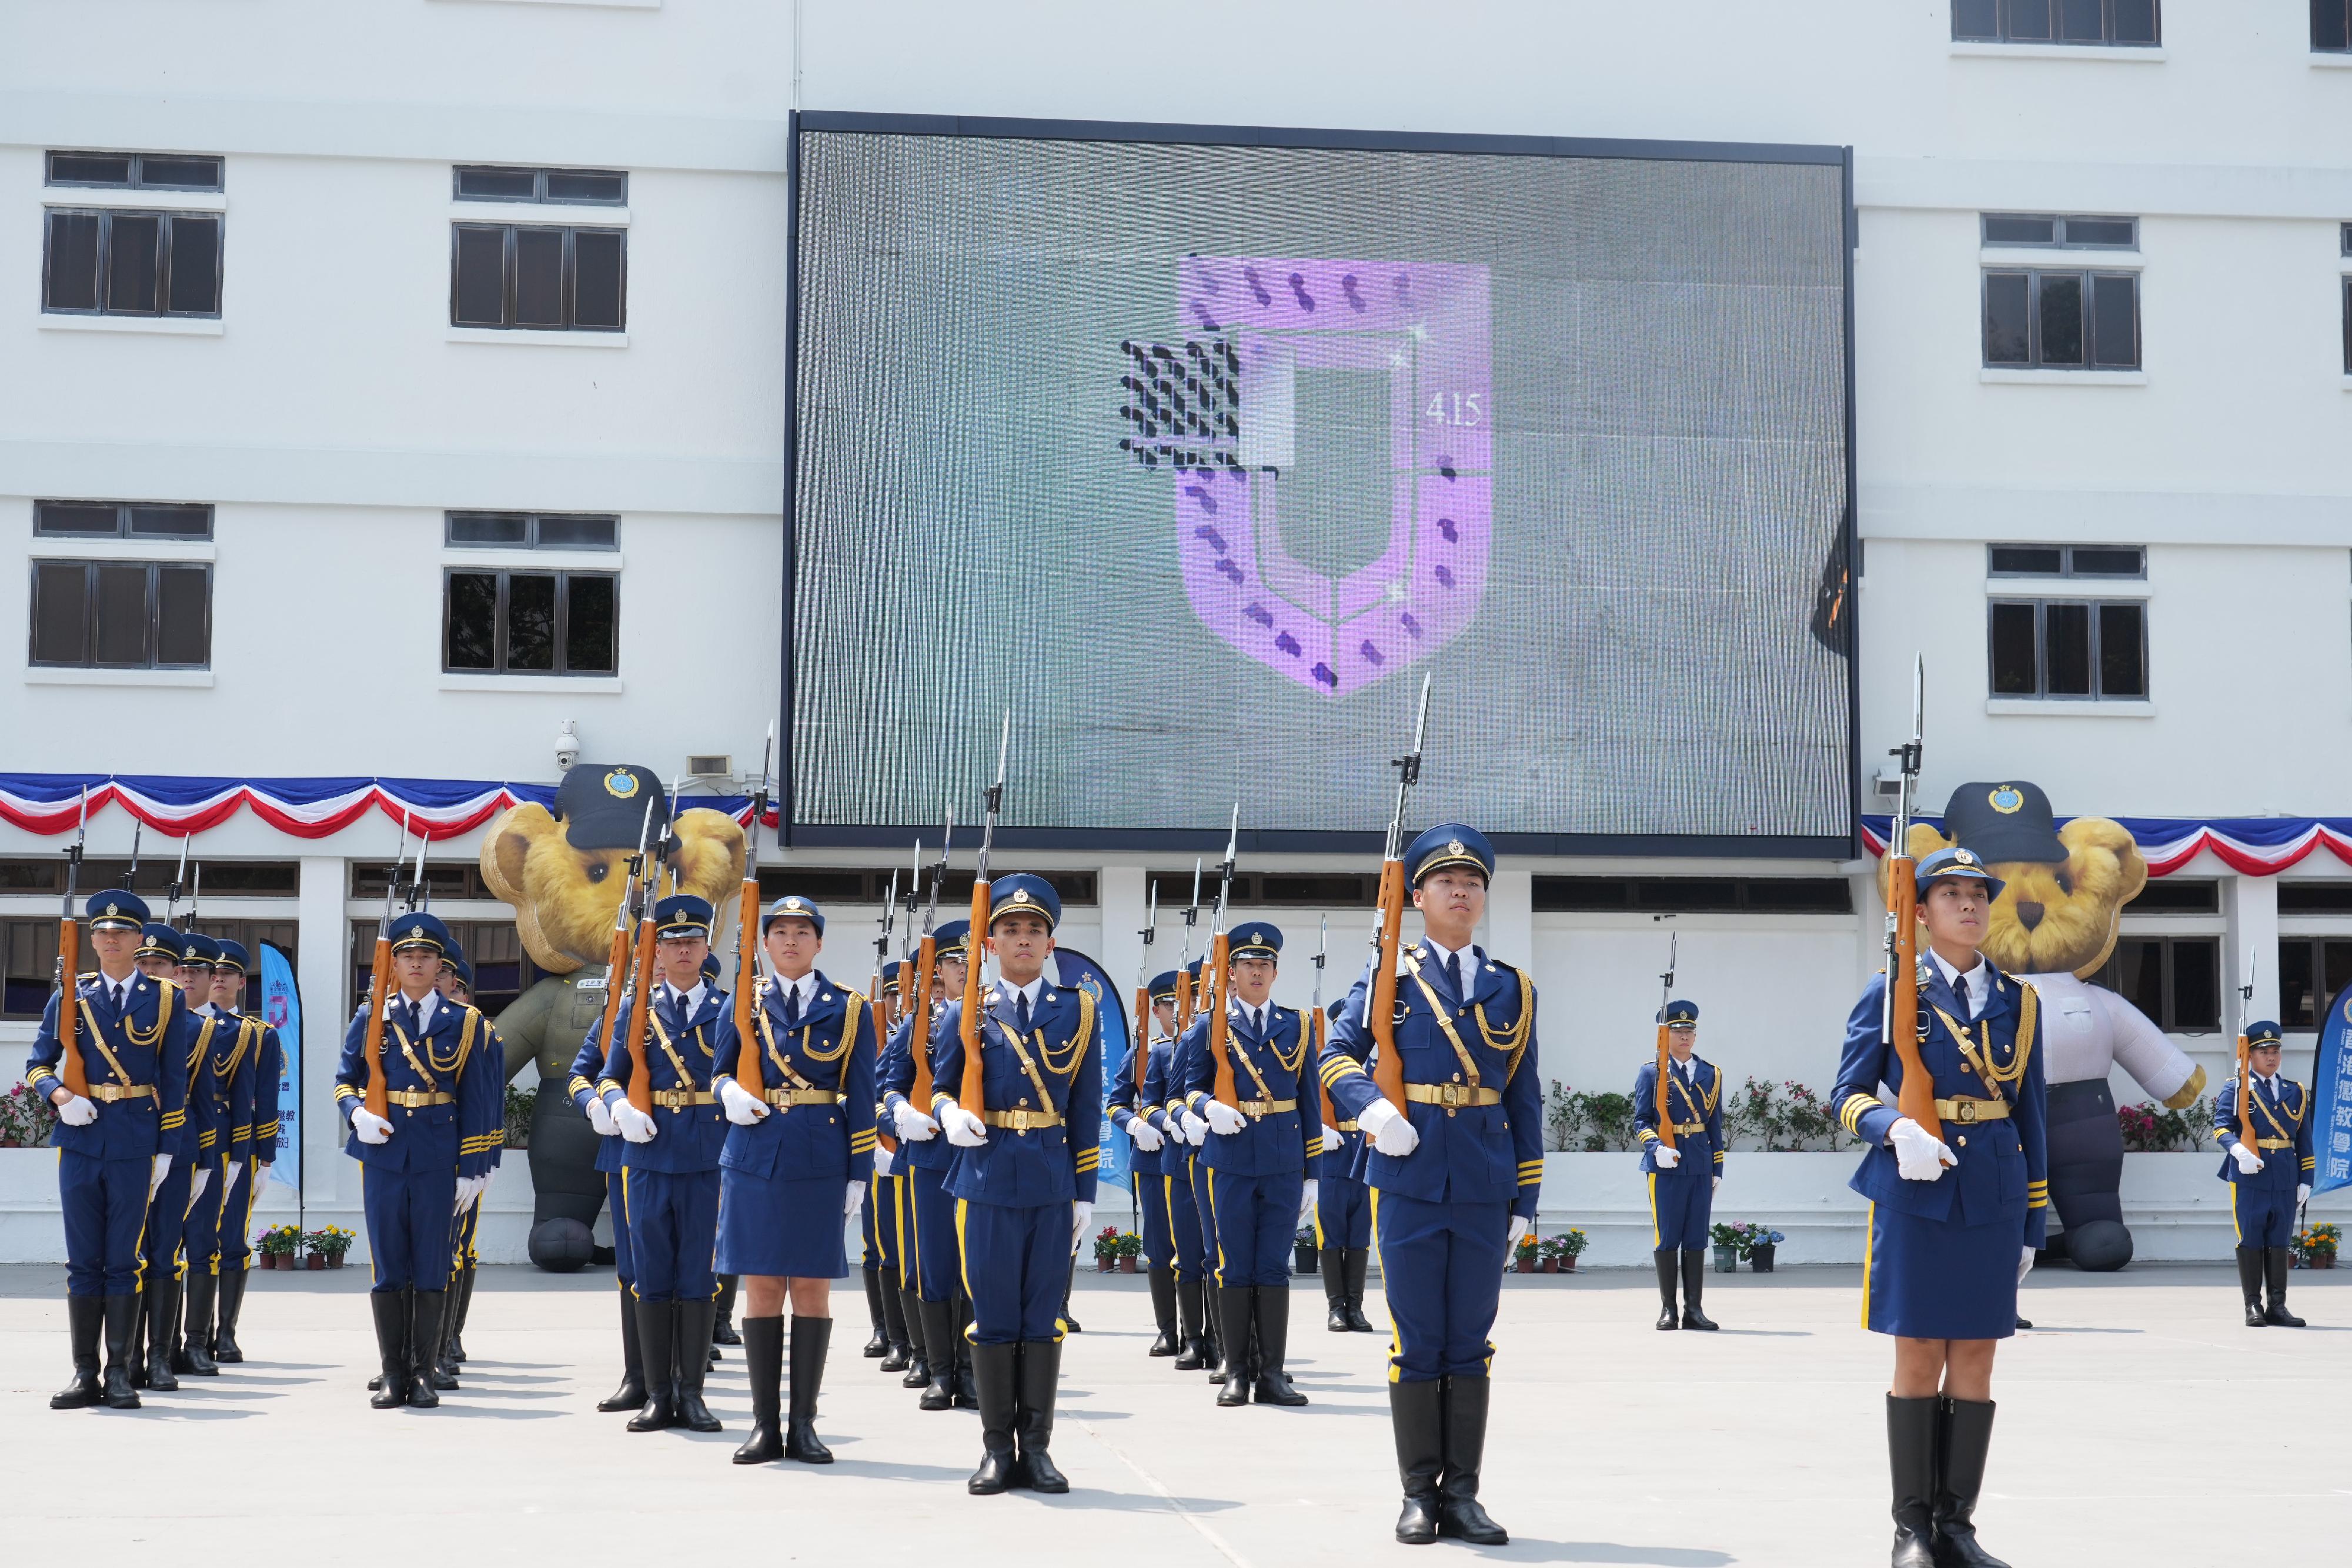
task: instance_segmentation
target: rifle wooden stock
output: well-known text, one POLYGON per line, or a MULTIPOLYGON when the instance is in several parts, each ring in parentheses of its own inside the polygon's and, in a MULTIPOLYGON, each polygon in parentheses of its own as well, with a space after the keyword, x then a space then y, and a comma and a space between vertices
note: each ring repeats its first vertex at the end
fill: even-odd
POLYGON ((2259 1154, 2259 1143, 2251 1110, 2251 1051, 2247 1036, 2242 1032, 2237 1040, 2238 1096, 2239 1137, 2244 1145, 2259 1154))
POLYGON ((1382 864, 1377 901, 1381 921, 1380 943, 1367 997, 1365 1024, 1377 1047, 1371 1073, 1377 1089, 1402 1115, 1406 1111, 1405 1089, 1401 1058, 1395 1042, 1393 1022, 1397 969, 1402 951, 1402 924, 1405 895, 1404 868, 1402 860, 1386 860, 1382 864))
MULTIPOLYGON (((615 1031, 620 1021, 619 1004, 629 977, 632 951, 628 931, 625 922, 615 926, 609 953, 605 998, 597 1037, 602 1049, 608 1057, 616 1037, 615 1031)), ((624 893, 624 906, 627 899, 624 893)))
MULTIPOLYGON (((1326 1040, 1326 1016, 1320 1008, 1313 1009, 1309 1024, 1311 1049, 1308 1061, 1320 1079, 1319 1061, 1326 1040)), ((1335 1136, 1331 1130, 1338 1118, 1328 1086, 1318 1088, 1321 1120, 1328 1149, 1335 1136)))
POLYGON ((61 921, 58 947, 61 985, 56 1033, 60 1044, 59 1080, 69 1094, 88 1098, 88 1075, 77 1046, 80 1008, 79 997, 79 925, 70 915, 61 921))
POLYGON ((1147 1071, 1148 1053, 1151 1019, 1149 983, 1138 986, 1136 992, 1136 1019, 1133 1075, 1139 1096, 1138 1106, 1141 1108, 1140 1095, 1147 1071))
POLYGON ((628 1103, 641 1113, 649 1114, 653 1105, 649 1065, 646 1059, 646 1041, 650 997, 655 973, 656 923, 651 912, 650 888, 645 915, 640 920, 633 968, 634 995, 627 1023, 626 1043, 631 1063, 631 1079, 626 1090, 628 1103))
POLYGON ((1209 964, 1204 967, 1204 975, 1214 973, 1209 988, 1208 1039, 1215 1063, 1213 1098, 1229 1106, 1237 1106, 1238 1101, 1230 1047, 1228 1005, 1230 991, 1229 962, 1230 956, 1229 936, 1222 931, 1213 936, 1209 964))
POLYGON ((734 1021, 739 1040, 739 1051, 733 1075, 739 1085, 756 1097, 764 1092, 763 1071, 756 1032, 758 970, 756 961, 760 909, 760 891, 755 874, 747 876, 740 889, 738 915, 739 925, 734 1021))
POLYGON ((935 937, 926 933, 919 944, 914 980, 916 999, 911 1005, 909 1051, 914 1071, 909 1100, 919 1111, 929 1116, 935 1091, 929 1046, 930 991, 935 976, 937 951, 935 937))
POLYGON ((1940 1122, 1936 1113, 1934 1082, 1923 1061, 1918 1047, 1917 896, 1915 860, 1906 852, 1890 857, 1888 903, 1894 925, 1895 953, 1886 977, 1890 1040, 1904 1071, 1896 1108, 1933 1137, 1941 1139, 1940 1122))
POLYGON ((1176 1009, 1175 1034, 1181 1039, 1194 1014, 1192 977, 1181 967, 1176 972, 1175 1002, 1176 1009))
POLYGON ((1669 1094, 1670 1061, 1668 1028, 1663 1020, 1658 1026, 1656 1046, 1656 1077, 1654 1103, 1657 1140, 1669 1149, 1676 1146, 1674 1121, 1670 1112, 1669 1094))
POLYGON ((960 1036, 963 1051, 962 1077, 956 1098, 962 1108, 976 1116, 985 1113, 980 1022, 982 954, 990 907, 991 885, 987 880, 974 880, 970 919, 970 945, 960 1025, 960 1036))
MULTIPOLYGON (((886 1046, 891 1021, 889 1007, 885 996, 883 986, 885 970, 877 969, 874 976, 869 1003, 874 1037, 876 1077, 878 1083, 881 1053, 886 1046)), ((887 1152, 895 1153, 898 1144, 889 1131, 889 1121, 886 1118, 879 1118, 877 1126, 877 1145, 887 1152)))
POLYGON ((363 1037, 363 1051, 368 1078, 362 1106, 372 1114, 388 1120, 388 1083, 383 1061, 384 1015, 391 993, 392 953, 389 933, 381 929, 373 948, 366 1023, 363 1037))

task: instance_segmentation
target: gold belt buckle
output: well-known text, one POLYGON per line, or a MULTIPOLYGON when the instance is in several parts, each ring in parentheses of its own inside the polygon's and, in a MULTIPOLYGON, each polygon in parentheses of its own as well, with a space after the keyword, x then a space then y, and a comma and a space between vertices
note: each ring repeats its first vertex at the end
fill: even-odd
POLYGON ((1973 1124, 1977 1119, 1976 1102, 1972 1099, 1962 1099, 1956 1104, 1956 1119, 1963 1124, 1973 1124))

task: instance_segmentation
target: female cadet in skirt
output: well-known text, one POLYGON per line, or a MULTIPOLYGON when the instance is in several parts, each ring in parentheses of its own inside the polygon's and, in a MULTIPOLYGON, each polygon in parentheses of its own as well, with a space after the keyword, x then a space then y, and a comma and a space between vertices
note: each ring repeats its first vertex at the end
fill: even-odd
POLYGON ((1958 846, 1929 853, 1917 866, 1918 912, 1925 927, 1918 988, 1919 1058, 1933 1078, 1941 1140, 1894 1108, 1904 1071, 1895 1047, 1881 1039, 1885 975, 1873 978, 1849 1018, 1834 1096, 1842 1124, 1867 1150, 1850 1186, 1871 1201, 1863 1315, 1865 1328, 1896 1337, 1894 1384, 1886 1401, 1896 1568, 2005 1568, 1978 1544, 1971 1517, 1981 1489, 1994 1413, 1990 1388, 1996 1343, 2015 1332, 2019 1289, 2042 1241, 2047 1212, 2044 1077, 2035 991, 1980 956, 1990 904, 2002 889, 1972 851, 1958 846))

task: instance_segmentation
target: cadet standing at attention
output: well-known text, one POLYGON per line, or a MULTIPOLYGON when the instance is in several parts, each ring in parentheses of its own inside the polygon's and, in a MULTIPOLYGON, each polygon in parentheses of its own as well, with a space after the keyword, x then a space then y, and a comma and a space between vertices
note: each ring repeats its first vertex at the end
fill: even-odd
MULTIPOLYGON (((861 1354, 878 1362, 877 1371, 905 1374, 917 1357, 910 1343, 910 1325, 907 1316, 896 1212, 899 1183, 895 1172, 895 1150, 882 1145, 884 1134, 878 1129, 874 1168, 860 1211, 860 1231, 864 1250, 861 1261, 872 1333, 861 1354)), ((872 999, 877 1041, 892 1040, 902 986, 902 972, 911 975, 911 966, 894 960, 880 967, 878 994, 872 999)), ((877 1100, 876 1111, 878 1124, 884 1109, 877 1100)), ((877 1081, 880 1075, 880 1059, 877 1059, 877 1081)))
MULTIPOLYGON (((1318 1259, 1327 1301, 1327 1332, 1377 1332, 1362 1312, 1370 1245, 1370 1192, 1358 1174, 1362 1142, 1356 1122, 1338 1120, 1324 1122, 1322 1153, 1316 1161, 1315 1224, 1318 1259)), ((1335 1022, 1346 1005, 1343 998, 1328 1005, 1327 1018, 1335 1022)))
MULTIPOLYGON (((457 1369, 467 1358, 461 1336, 469 1313, 478 1264, 477 1239, 483 1205, 478 1188, 458 1215, 453 1227, 450 1281, 447 1286, 440 1352, 436 1359, 435 1387, 445 1390, 457 1388, 457 1369)), ((469 962, 454 940, 444 956, 436 987, 445 1000, 460 1007, 472 1007, 474 974, 469 962)), ((486 1016, 487 1047, 495 1060, 504 1061, 504 1045, 486 1016)), ((504 1095, 500 1093, 501 1128, 499 1142, 488 1148, 490 1171, 494 1172, 502 1161, 504 1095)))
POLYGON ((58 1179, 68 1260, 67 1292, 74 1379, 49 1401, 52 1408, 139 1408, 130 1366, 142 1280, 142 1234, 149 1205, 173 1164, 170 1142, 184 1122, 188 1053, 199 1031, 174 984, 141 974, 134 959, 149 912, 143 901, 125 890, 109 889, 90 895, 85 907, 96 973, 66 976, 66 988, 47 1003, 24 1075, 27 1086, 56 1107, 58 1179), (74 1009, 72 1056, 66 1056, 58 1019, 63 1009, 74 1009), (100 1347, 102 1333, 106 1357, 101 1379, 100 1347))
MULTIPOLYGON (((180 955, 173 975, 197 1032, 188 1049, 185 1117, 167 1141, 174 1166, 152 1199, 142 1247, 146 1259, 141 1322, 145 1345, 143 1356, 134 1350, 131 1375, 134 1386, 173 1392, 179 1386, 175 1372, 185 1263, 184 1242, 188 1214, 208 1187, 212 1153, 225 1136, 226 1109, 217 1103, 210 1056, 216 1032, 233 1039, 233 1030, 222 1031, 210 1002, 211 979, 218 947, 212 938, 191 931, 179 934, 180 955)), ((153 946, 142 944, 142 953, 152 955, 153 946)))
MULTIPOLYGON (((610 1219, 616 1272, 624 1368, 622 1383, 596 1406, 603 1413, 627 1412, 634 1417, 647 1403, 647 1388, 634 1287, 636 1277, 626 1218, 623 1179, 625 1144, 597 1089, 606 1053, 600 1020, 590 1028, 572 1064, 565 1089, 572 1103, 585 1116, 598 1138, 594 1166, 607 1180, 606 1213, 610 1219)), ((622 977, 608 971, 605 985, 618 985, 622 977)))
MULTIPOLYGON (((226 1082, 234 1139, 225 1174, 226 1184, 219 1219, 216 1322, 209 1323, 211 1358, 218 1364, 241 1364, 245 1359, 236 1334, 253 1258, 253 1208, 277 1155, 281 1128, 280 1103, 285 1062, 283 1043, 276 1027, 258 1016, 243 1015, 244 1040, 226 1082)), ((251 957, 240 946, 222 939, 223 955, 236 954, 235 968, 215 970, 215 1006, 241 1006, 251 957)))
MULTIPOLYGON (((1212 1382, 1223 1383, 1227 1365, 1237 1351, 1246 1357, 1247 1323, 1239 1327, 1240 1345, 1230 1337, 1222 1317, 1223 1301, 1215 1283, 1218 1257, 1218 1231, 1210 1186, 1210 1168, 1203 1156, 1210 1126, 1185 1102, 1183 1086, 1191 1071, 1190 1053, 1206 1046, 1206 1036, 1192 1033, 1189 1026, 1172 1049, 1168 1081, 1168 1120, 1179 1140, 1188 1146, 1181 1178, 1189 1186, 1199 1246, 1199 1270, 1207 1335, 1201 1365, 1212 1382)), ((1204 961, 1196 958, 1186 965, 1181 983, 1195 1000, 1192 1011, 1199 1013, 1209 990, 1201 975, 1204 961)), ((1178 1368, 1185 1369, 1184 1358, 1179 1358, 1178 1368)))
POLYGON ((1496 961, 1473 944, 1496 862, 1486 838, 1464 824, 1430 828, 1402 852, 1403 875, 1424 921, 1425 939, 1402 953, 1391 1019, 1406 1104, 1391 1104, 1365 1069, 1375 1040, 1365 1013, 1375 977, 1369 972, 1353 986, 1323 1051, 1322 1079, 1341 1118, 1357 1121, 1366 1143, 1361 1174, 1373 1191, 1372 1228, 1393 1328, 1389 1394, 1405 1500, 1394 1533, 1402 1543, 1428 1543, 1442 1534, 1478 1544, 1505 1544, 1509 1537, 1477 1500, 1490 1396, 1491 1333, 1506 1260, 1535 1216, 1543 1161, 1535 989, 1524 972, 1496 961))
POLYGON ((2213 1099, 2214 1134, 2226 1155, 2218 1174, 2230 1186, 2245 1326, 2305 1327, 2305 1321, 2287 1311, 2285 1300, 2298 1208, 2308 1199, 2315 1164, 2306 1086, 2281 1075, 2282 1037, 2279 1024, 2264 1019, 2247 1027, 2254 1147, 2249 1147, 2239 1128, 2239 1078, 2232 1073, 2213 1099), (2266 1311, 2262 1298, 2265 1283, 2270 1295, 2266 1311))
POLYGON ((1710 1230, 1712 1194, 1720 1183, 1725 1159, 1719 1070, 1695 1055, 1698 1009, 1696 1003, 1678 999, 1667 1001, 1660 1017, 1668 1042, 1667 1106, 1675 1140, 1672 1146, 1660 1140, 1655 1057, 1643 1061, 1633 1088, 1635 1120, 1653 1215, 1654 1261, 1663 1306, 1655 1328, 1713 1331, 1718 1327, 1701 1309, 1710 1230), (1683 1311, 1677 1315, 1675 1295, 1677 1266, 1683 1289, 1683 1311))
POLYGON ((1153 1116, 1156 1104, 1150 1086, 1156 1071, 1162 1081, 1173 1042, 1168 1036, 1173 1015, 1175 974, 1171 971, 1152 977, 1146 988, 1151 1015, 1146 1025, 1146 1048, 1139 1061, 1131 1048, 1106 1096, 1106 1106, 1114 1126, 1128 1134, 1133 1147, 1130 1169, 1157 1333, 1147 1352, 1150 1357, 1175 1356, 1180 1348, 1178 1269, 1169 1203, 1167 1170, 1181 1159, 1181 1147, 1171 1148, 1153 1116))
POLYGON ((202 1078, 192 1076, 191 1097, 205 1092, 210 1099, 205 1125, 215 1135, 198 1139, 205 1179, 196 1185, 183 1232, 187 1270, 184 1285, 184 1331, 172 1358, 173 1372, 217 1376, 219 1364, 213 1354, 215 1303, 224 1222, 242 1228, 248 1219, 249 1199, 240 1197, 236 1181, 251 1134, 251 1075, 264 1025, 238 1012, 250 957, 240 943, 216 937, 207 994, 213 1023, 202 1078))
POLYGON ((882 1077, 883 1099, 900 1145, 894 1163, 906 1182, 912 1221, 920 1325, 930 1380, 918 1401, 922 1411, 978 1407, 969 1337, 970 1301, 964 1290, 955 1203, 944 1185, 956 1151, 939 1136, 940 1124, 913 1098, 919 1088, 936 1099, 934 1030, 949 998, 961 994, 971 954, 969 920, 943 922, 936 928, 933 991, 928 1006, 914 1010, 882 1077))

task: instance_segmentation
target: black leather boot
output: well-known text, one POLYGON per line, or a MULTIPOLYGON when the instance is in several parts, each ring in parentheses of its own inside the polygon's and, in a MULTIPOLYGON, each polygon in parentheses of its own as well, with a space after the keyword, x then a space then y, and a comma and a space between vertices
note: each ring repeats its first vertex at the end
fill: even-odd
POLYGON ((1971 1515, 1981 1491, 1995 1410, 1993 1402, 1964 1401, 1947 1397, 1940 1400, 1936 1488, 1933 1515, 1936 1535, 1933 1547, 1934 1561, 1942 1568, 2010 1568, 2007 1563, 1985 1552, 1977 1542, 1971 1515))
POLYGON ((635 1315, 646 1396, 638 1413, 625 1424, 630 1432, 659 1431, 677 1424, 677 1303, 671 1301, 649 1301, 631 1297, 635 1315))
POLYGON ((886 1373, 904 1373, 913 1358, 910 1344, 909 1326, 902 1312, 902 1294, 890 1270, 882 1270, 879 1283, 887 1353, 879 1361, 877 1369, 886 1373))
POLYGON ((1666 1248, 1654 1252, 1654 1264, 1662 1301, 1662 1310, 1654 1326, 1661 1331, 1677 1330, 1681 1325, 1676 1298, 1679 1260, 1675 1249, 1666 1248))
POLYGON ((1178 1371, 1198 1371, 1209 1364, 1203 1318, 1203 1283, 1197 1274, 1179 1274, 1175 1285, 1180 1345, 1173 1365, 1178 1371))
POLYGON ((406 1403, 405 1371, 405 1343, 408 1312, 406 1290, 372 1291, 369 1296, 379 1355, 380 1369, 370 1402, 373 1409, 398 1408, 406 1403))
POLYGON ((2264 1321, 2270 1325, 2299 1328, 2306 1326, 2305 1320, 2288 1312, 2285 1305, 2286 1290, 2292 1258, 2289 1249, 2273 1248, 2263 1250, 2269 1303, 2264 1321))
POLYGON ((712 1343, 711 1337, 716 1309, 715 1297, 674 1303, 678 1344, 676 1354, 676 1412, 677 1423, 691 1431, 706 1433, 721 1430, 721 1423, 709 1409, 703 1396, 712 1343))
POLYGON ((468 1359, 462 1343, 462 1334, 469 1316, 478 1266, 469 1262, 459 1270, 453 1286, 454 1296, 451 1320, 445 1334, 444 1362, 454 1376, 457 1371, 468 1359))
POLYGON ((1066 1333, 1076 1333, 1083 1331, 1071 1308, 1071 1296, 1074 1290, 1078 1261, 1075 1252, 1070 1260, 1059 1319, 1066 1333))
POLYGON ((1220 1320, 1230 1339, 1217 1405, 1223 1407, 1239 1406, 1248 1403, 1251 1381, 1249 1357, 1236 1347, 1247 1343, 1255 1310, 1253 1286, 1219 1286, 1216 1292, 1220 1320))
POLYGON ((236 1332, 250 1273, 250 1268, 224 1271, 218 1278, 217 1306, 218 1319, 211 1348, 212 1358, 219 1364, 241 1364, 245 1358, 236 1338, 236 1332))
POLYGON ((907 1364, 900 1385, 904 1388, 918 1389, 926 1387, 931 1382, 929 1331, 924 1320, 919 1292, 913 1285, 908 1285, 899 1291, 900 1312, 908 1331, 908 1352, 907 1364))
POLYGON ((1254 1318, 1257 1364, 1253 1376, 1253 1396, 1256 1403, 1289 1406, 1307 1405, 1307 1396, 1295 1389, 1286 1375, 1286 1364, 1290 1292, 1286 1285, 1255 1288, 1254 1318))
POLYGON ((440 1349, 440 1334, 446 1301, 446 1291, 415 1291, 410 1322, 408 1404, 415 1408, 436 1408, 439 1402, 434 1381, 435 1359, 440 1349))
POLYGON ((634 1298, 628 1287, 623 1285, 619 1292, 625 1367, 623 1381, 614 1393, 598 1403, 597 1409, 601 1412, 637 1411, 645 1405, 646 1395, 640 1346, 641 1338, 634 1298))
POLYGON ((956 1402, 957 1363, 961 1352, 956 1339, 953 1301, 921 1301, 920 1307, 926 1345, 930 1354, 929 1384, 919 1400, 919 1408, 926 1412, 950 1409, 956 1402))
POLYGON ((877 1268, 868 1266, 861 1269, 872 1332, 861 1353, 867 1360, 887 1356, 890 1347, 883 1305, 881 1275, 877 1268))
POLYGON ((971 1347, 983 1440, 983 1458, 967 1482, 967 1491, 976 1496, 1002 1493, 1014 1483, 1018 1344, 976 1344, 971 1347))
POLYGON ((814 1426, 834 1321, 829 1317, 805 1317, 795 1314, 792 1320, 789 1407, 784 1443, 784 1457, 805 1464, 831 1464, 835 1457, 817 1437, 814 1426))
POLYGON ((721 1346, 739 1346, 744 1343, 734 1324, 734 1312, 740 1276, 727 1274, 717 1276, 719 1289, 717 1301, 712 1336, 714 1344, 721 1346))
MULTIPOLYGON (((1225 1315, 1225 1291, 1213 1270, 1203 1278, 1203 1295, 1209 1341, 1203 1367, 1209 1382, 1223 1383, 1226 1375, 1225 1364, 1234 1353, 1225 1315)), ((1246 1337, 1245 1322, 1241 1331, 1246 1337)))
POLYGON ((50 1409, 89 1408, 100 1405, 106 1395, 100 1377, 100 1345, 104 1317, 105 1297, 68 1295, 67 1301, 71 1352, 74 1372, 72 1380, 48 1401, 50 1409))
POLYGON ((1146 1353, 1151 1357, 1169 1357, 1176 1354, 1179 1348, 1176 1317, 1176 1282, 1173 1270, 1166 1267, 1152 1267, 1148 1271, 1148 1281, 1158 1333, 1146 1353))
POLYGON ((1682 1327, 1688 1330, 1715 1331, 1719 1326, 1704 1313, 1701 1305, 1707 1257, 1703 1250, 1683 1249, 1680 1254, 1684 1304, 1682 1327))
POLYGON ((1509 1543, 1507 1532, 1487 1514, 1478 1500, 1492 1384, 1486 1376, 1453 1375, 1443 1381, 1444 1469, 1440 1484, 1439 1535, 1479 1545, 1498 1546, 1509 1543))
POLYGON ((1068 1482, 1048 1453, 1054 1423, 1062 1346, 1057 1341, 1033 1341, 1020 1344, 1016 1366, 1017 1484, 1044 1494, 1065 1494, 1070 1490, 1068 1482))
POLYGON ((957 1325, 952 1346, 955 1359, 954 1407, 978 1410, 979 1397, 971 1342, 968 1332, 973 1320, 971 1300, 959 1293, 955 1304, 957 1325))
POLYGON ((208 1274, 208 1268, 198 1268, 192 1266, 179 1281, 173 1293, 168 1345, 171 1371, 176 1375, 193 1375, 195 1367, 186 1350, 186 1325, 190 1309, 189 1298, 195 1279, 201 1274, 208 1274))
POLYGON ((1345 1256, 1340 1249, 1327 1246, 1319 1249, 1318 1259, 1327 1302, 1327 1331, 1336 1333, 1351 1332, 1347 1314, 1345 1256))
POLYGON ((1937 1470, 1936 1453, 1942 1400, 1937 1396, 1901 1398, 1886 1396, 1887 1431, 1895 1531, 1891 1560, 1892 1568, 1935 1568, 1936 1561, 1932 1548, 1933 1506, 1937 1470))
POLYGON ((217 1376, 220 1369, 211 1352, 214 1333, 215 1314, 220 1280, 208 1268, 193 1272, 187 1283, 187 1323, 181 1345, 185 1371, 196 1375, 217 1376))
POLYGON ((1370 1252, 1363 1249, 1349 1249, 1343 1253, 1346 1291, 1346 1311, 1348 1325, 1351 1332, 1363 1333, 1378 1332, 1362 1311, 1365 1291, 1370 1252))
POLYGON ((2263 1249, 2237 1247, 2234 1252, 2243 1306, 2243 1323, 2251 1327, 2268 1326, 2263 1301, 2263 1249))
POLYGON ((733 1453, 734 1464, 763 1464, 783 1458, 782 1412, 783 1318, 745 1316, 740 1335, 752 1405, 752 1428, 745 1442, 733 1453))
POLYGON ((173 1354, 176 1340, 173 1325, 178 1312, 179 1281, 168 1269, 158 1269, 146 1284, 144 1315, 147 1343, 144 1358, 145 1385, 159 1391, 176 1391, 180 1385, 172 1366, 173 1354))
POLYGON ((102 1322, 106 1358, 102 1375, 104 1405, 112 1409, 140 1409, 140 1397, 131 1380, 131 1369, 134 1357, 134 1339, 142 1296, 134 1292, 103 1296, 102 1322))
POLYGON ((426 1348, 427 1376, 435 1391, 453 1391, 458 1388, 456 1365, 448 1360, 448 1347, 456 1310, 462 1299, 463 1271, 454 1270, 444 1289, 442 1309, 434 1340, 426 1348))
POLYGON ((1409 1544, 1430 1544, 1437 1540, 1441 1505, 1437 1481, 1444 1464, 1443 1383, 1436 1381, 1394 1382, 1389 1385, 1392 1428, 1404 1500, 1394 1531, 1397 1542, 1409 1544))

